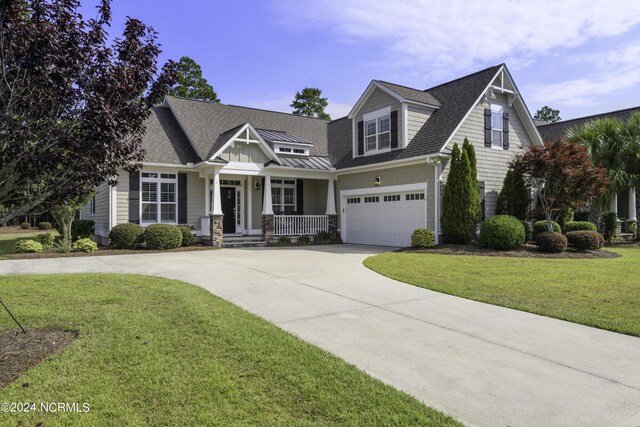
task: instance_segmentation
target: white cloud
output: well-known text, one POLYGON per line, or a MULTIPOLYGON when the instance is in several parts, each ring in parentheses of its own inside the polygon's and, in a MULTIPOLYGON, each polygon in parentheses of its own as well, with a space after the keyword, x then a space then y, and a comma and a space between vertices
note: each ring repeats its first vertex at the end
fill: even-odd
POLYGON ((485 1, 453 0, 399 0, 390 3, 377 0, 280 0, 275 3, 285 23, 302 31, 310 26, 328 29, 329 35, 348 43, 366 42, 371 48, 371 66, 397 73, 413 73, 434 78, 445 78, 508 58, 518 58, 521 65, 529 64, 536 57, 556 49, 579 46, 590 39, 618 35, 626 32, 640 22, 640 2, 635 0, 619 1, 613 4, 594 0, 525 0, 509 1, 505 0, 485 1))

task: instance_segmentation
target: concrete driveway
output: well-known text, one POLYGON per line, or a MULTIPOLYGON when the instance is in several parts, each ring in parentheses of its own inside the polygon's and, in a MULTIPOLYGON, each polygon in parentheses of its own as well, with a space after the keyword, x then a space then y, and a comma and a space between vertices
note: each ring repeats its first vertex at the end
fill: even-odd
POLYGON ((362 259, 386 249, 362 246, 341 245, 321 247, 265 249, 229 249, 211 251, 20 261, 0 261, 0 274, 98 272, 139 273, 179 279, 198 285, 333 353, 385 382, 405 391, 431 406, 451 414, 466 424, 490 426, 640 426, 640 339, 450 296, 393 281, 370 271, 362 265, 362 259))

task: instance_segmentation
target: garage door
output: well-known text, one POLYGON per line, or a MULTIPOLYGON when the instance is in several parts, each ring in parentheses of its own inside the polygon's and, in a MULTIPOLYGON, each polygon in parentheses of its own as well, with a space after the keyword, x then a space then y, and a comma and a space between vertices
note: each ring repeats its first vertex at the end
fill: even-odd
POLYGON ((344 232, 345 242, 349 243, 405 247, 410 245, 410 236, 414 229, 424 227, 426 222, 426 204, 424 191, 413 191, 359 195, 350 195, 344 199, 344 232))

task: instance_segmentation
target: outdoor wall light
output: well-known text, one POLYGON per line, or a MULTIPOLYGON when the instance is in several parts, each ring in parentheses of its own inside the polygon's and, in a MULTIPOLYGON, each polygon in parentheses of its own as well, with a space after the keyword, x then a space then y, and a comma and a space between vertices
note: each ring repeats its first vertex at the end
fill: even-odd
POLYGON ((255 184, 255 188, 256 190, 260 190, 261 189, 261 185, 260 181, 256 181, 255 184))
POLYGON ((374 184, 375 186, 379 186, 381 184, 381 180, 380 176, 376 176, 374 180, 374 184))

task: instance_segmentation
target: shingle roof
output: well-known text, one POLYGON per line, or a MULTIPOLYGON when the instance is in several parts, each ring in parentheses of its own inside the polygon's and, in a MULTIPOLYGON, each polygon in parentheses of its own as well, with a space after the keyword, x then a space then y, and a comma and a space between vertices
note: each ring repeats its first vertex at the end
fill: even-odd
POLYGON ((282 166, 305 169, 322 170, 331 170, 332 168, 331 162, 330 162, 328 157, 324 156, 311 156, 307 157, 299 156, 287 156, 279 155, 278 157, 280 158, 282 166))
POLYGON ((142 146, 146 151, 145 162, 156 163, 183 164, 199 162, 199 158, 190 145, 184 133, 168 108, 160 107, 153 107, 149 118, 146 123, 146 132, 143 138, 142 146))
POLYGON ((539 132, 545 142, 550 141, 554 141, 561 137, 564 137, 569 129, 577 126, 581 126, 587 123, 598 119, 607 118, 617 118, 625 122, 633 112, 640 112, 640 106, 631 108, 604 113, 595 115, 578 118, 562 121, 555 123, 545 124, 537 126, 539 132))
POLYGON ((291 135, 285 132, 262 129, 256 129, 257 131, 264 140, 271 143, 276 142, 289 142, 298 144, 302 144, 313 145, 313 143, 301 138, 294 135, 291 135))
POLYGON ((384 81, 376 80, 377 82, 401 96, 405 99, 435 106, 441 106, 440 101, 431 94, 425 91, 407 87, 384 81))
POLYGON ((382 154, 352 158, 352 128, 351 121, 345 118, 330 122, 328 126, 330 157, 332 162, 337 169, 364 165, 437 153, 441 150, 446 142, 468 111, 472 108, 484 89, 489 85, 503 64, 500 64, 434 87, 425 91, 440 101, 440 107, 432 113, 430 117, 405 149, 395 150, 382 154))
POLYGON ((310 149, 310 155, 327 156, 327 121, 290 114, 187 99, 167 96, 164 103, 172 110, 184 131, 202 159, 207 159, 213 154, 223 134, 238 126, 250 122, 255 128, 268 129, 283 132, 313 143, 310 149))

